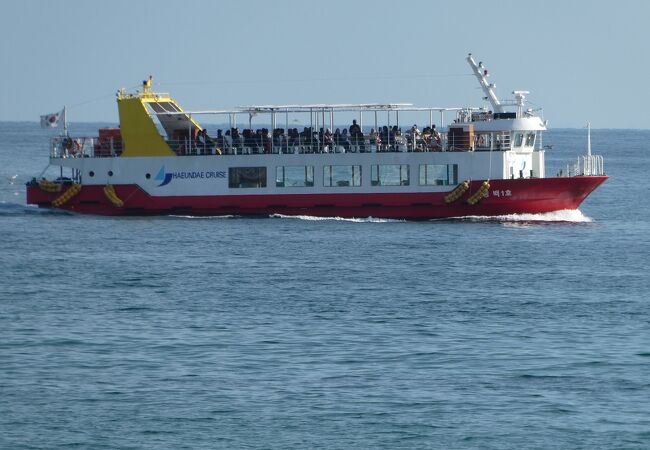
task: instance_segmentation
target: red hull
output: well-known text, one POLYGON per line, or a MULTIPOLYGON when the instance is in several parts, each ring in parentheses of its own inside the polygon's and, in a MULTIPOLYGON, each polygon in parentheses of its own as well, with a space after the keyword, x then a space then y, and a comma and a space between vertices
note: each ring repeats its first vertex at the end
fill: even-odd
MULTIPOLYGON (((83 186, 80 193, 59 209, 82 213, 105 215, 163 215, 176 214, 201 216, 218 215, 251 215, 262 216, 274 214, 353 218, 369 217, 417 220, 469 216, 490 216, 520 213, 540 213, 577 208, 588 195, 608 178, 607 176, 582 176, 574 177, 535 179, 491 180, 488 196, 473 206, 466 202, 467 198, 479 188, 483 181, 473 181, 469 190, 458 200, 450 204, 444 202, 445 193, 286 194, 152 197, 136 185, 114 185, 116 193, 125 203, 121 209, 112 205, 103 192, 103 186, 83 186)), ((27 186, 27 203, 47 208, 52 207, 51 203, 61 193, 48 193, 33 184, 27 186)))

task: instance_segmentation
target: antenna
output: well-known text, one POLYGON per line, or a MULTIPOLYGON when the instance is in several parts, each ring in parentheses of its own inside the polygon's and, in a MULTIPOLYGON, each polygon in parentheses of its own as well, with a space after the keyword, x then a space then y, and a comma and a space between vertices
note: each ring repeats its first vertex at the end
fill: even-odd
POLYGON ((475 76, 476 76, 487 98, 490 102, 493 108, 494 112, 503 113, 505 111, 500 101, 496 95, 495 91, 496 85, 488 83, 487 78, 489 75, 487 70, 481 61, 478 65, 473 58, 471 53, 469 53, 466 59, 472 68, 475 76))
POLYGON ((590 156, 591 156, 591 129, 590 122, 588 122, 587 125, 587 155, 590 156))

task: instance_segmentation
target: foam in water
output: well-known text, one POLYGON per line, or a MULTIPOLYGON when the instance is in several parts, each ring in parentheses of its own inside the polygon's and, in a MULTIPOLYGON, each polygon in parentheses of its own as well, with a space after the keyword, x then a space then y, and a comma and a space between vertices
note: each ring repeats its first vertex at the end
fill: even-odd
POLYGON ((496 216, 469 216, 457 219, 481 222, 495 222, 518 223, 588 223, 593 222, 591 218, 583 214, 579 209, 574 210, 562 210, 545 213, 533 214, 512 214, 496 216))
POLYGON ((64 210, 52 208, 40 208, 35 205, 29 205, 0 201, 0 216, 33 214, 50 215, 71 215, 72 213, 64 210))
POLYGON ((207 219, 211 220, 218 219, 225 219, 240 218, 241 216, 233 215, 229 215, 207 216, 185 215, 167 215, 166 217, 177 219, 201 219, 205 220, 207 219))
POLYGON ((331 217, 323 217, 304 215, 293 215, 273 214, 268 217, 274 218, 287 219, 295 219, 309 221, 342 221, 358 223, 380 223, 397 222, 401 222, 401 220, 391 219, 386 219, 369 217, 365 218, 353 218, 331 217))
MULTIPOLYGON (((454 218, 451 220, 460 220, 478 222, 521 223, 587 223, 592 222, 591 218, 585 215, 579 210, 561 210, 547 213, 533 214, 514 214, 494 216, 469 216, 454 218)), ((365 218, 318 217, 317 216, 301 215, 296 216, 277 214, 272 214, 270 218, 295 219, 309 221, 345 221, 359 223, 375 223, 398 222, 403 222, 403 220, 375 218, 371 217, 365 218)))

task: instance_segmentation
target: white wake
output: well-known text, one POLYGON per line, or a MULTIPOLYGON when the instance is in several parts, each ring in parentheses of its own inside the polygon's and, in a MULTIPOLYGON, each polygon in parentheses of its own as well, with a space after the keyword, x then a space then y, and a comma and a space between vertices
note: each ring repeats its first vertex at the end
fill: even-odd
POLYGON ((470 216, 457 218, 457 219, 481 222, 487 221, 489 222, 536 223, 550 223, 554 222, 563 223, 589 223, 593 221, 590 217, 584 215, 581 211, 577 210, 561 210, 552 212, 535 214, 513 214, 494 216, 470 216))
POLYGON ((268 217, 274 218, 287 219, 294 219, 308 221, 341 221, 359 223, 382 223, 397 222, 401 222, 404 220, 389 219, 375 218, 371 217, 363 218, 353 218, 331 217, 324 217, 304 215, 293 215, 273 214, 268 217))

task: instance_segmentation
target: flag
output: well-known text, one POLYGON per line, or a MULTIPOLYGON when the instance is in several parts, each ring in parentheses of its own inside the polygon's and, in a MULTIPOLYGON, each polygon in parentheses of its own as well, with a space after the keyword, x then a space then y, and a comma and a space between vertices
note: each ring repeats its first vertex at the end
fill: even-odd
POLYGON ((58 127, 59 122, 63 115, 63 110, 55 113, 40 116, 40 122, 42 128, 54 127, 58 127))

